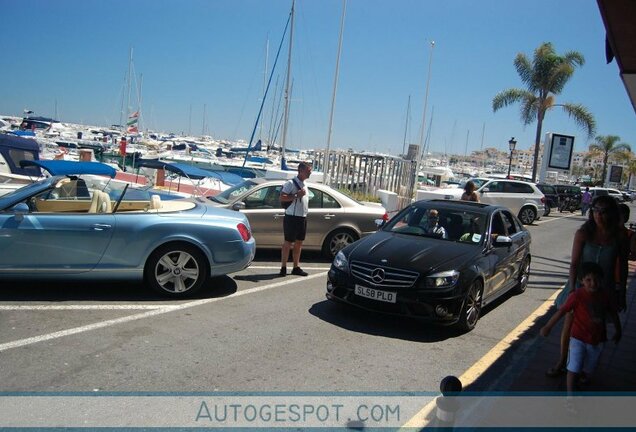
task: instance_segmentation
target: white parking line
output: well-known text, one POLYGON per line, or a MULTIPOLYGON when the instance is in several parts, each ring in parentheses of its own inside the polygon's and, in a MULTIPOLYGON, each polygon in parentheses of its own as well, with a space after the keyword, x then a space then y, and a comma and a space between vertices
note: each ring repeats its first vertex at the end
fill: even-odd
POLYGON ((323 276, 325 273, 317 273, 306 277, 288 278, 284 281, 240 291, 230 296, 198 300, 171 306, 167 306, 145 312, 124 317, 105 321, 42 335, 0 344, 0 352, 41 342, 90 331, 104 328, 145 318, 156 316, 170 312, 182 310, 206 304, 232 299, 236 297, 246 295, 300 282, 304 282, 308 280, 323 276))
POLYGON ((10 311, 14 310, 18 311, 29 310, 37 311, 48 310, 152 310, 172 307, 173 305, 166 304, 158 305, 139 305, 129 304, 123 305, 119 304, 107 305, 98 304, 84 305, 74 305, 0 305, 0 311, 10 311))
POLYGON ((553 217, 549 219, 545 219, 538 221, 533 222, 533 224, 538 225, 554 221, 559 220, 563 218, 569 218, 575 216, 582 216, 578 213, 570 213, 572 214, 568 214, 556 217, 553 217))
MULTIPOLYGON (((248 269, 269 270, 280 270, 280 265, 276 266, 249 266, 248 269)), ((322 271, 327 271, 331 268, 329 267, 315 267, 303 266, 303 269, 309 271, 315 270, 322 271)))

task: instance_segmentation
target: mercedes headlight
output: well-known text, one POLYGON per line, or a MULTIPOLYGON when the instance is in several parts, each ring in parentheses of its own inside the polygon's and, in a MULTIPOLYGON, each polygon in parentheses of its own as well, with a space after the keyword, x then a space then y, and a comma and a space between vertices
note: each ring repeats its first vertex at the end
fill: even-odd
POLYGON ((455 270, 446 271, 430 275, 426 279, 426 288, 449 288, 455 285, 459 278, 459 272, 455 270))
POLYGON ((341 251, 339 252, 338 252, 333 261, 333 266, 339 270, 347 272, 348 270, 348 261, 343 252, 341 251))

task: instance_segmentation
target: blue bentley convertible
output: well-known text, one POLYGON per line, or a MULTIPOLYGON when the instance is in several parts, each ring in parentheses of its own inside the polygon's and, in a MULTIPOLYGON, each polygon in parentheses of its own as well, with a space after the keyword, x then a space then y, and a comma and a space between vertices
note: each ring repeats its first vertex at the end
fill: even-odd
MULTIPOLYGON (((105 279, 143 279, 148 286, 170 297, 186 297, 198 291, 210 276, 224 275, 242 270, 254 259, 255 245, 247 218, 239 212, 214 208, 199 198, 165 200, 150 191, 134 189, 127 184, 111 180, 115 173, 101 164, 94 174, 82 175, 69 174, 52 176, 26 186, 0 198, 0 278, 70 279, 74 278, 105 279)), ((30 163, 45 165, 54 161, 33 161, 30 163)))

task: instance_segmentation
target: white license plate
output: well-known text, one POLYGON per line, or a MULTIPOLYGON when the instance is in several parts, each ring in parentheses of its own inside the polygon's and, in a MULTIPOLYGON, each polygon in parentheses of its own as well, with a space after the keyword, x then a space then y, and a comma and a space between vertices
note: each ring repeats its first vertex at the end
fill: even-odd
POLYGON ((392 303, 396 303, 397 293, 378 290, 358 285, 355 285, 355 294, 363 297, 385 302, 392 303))

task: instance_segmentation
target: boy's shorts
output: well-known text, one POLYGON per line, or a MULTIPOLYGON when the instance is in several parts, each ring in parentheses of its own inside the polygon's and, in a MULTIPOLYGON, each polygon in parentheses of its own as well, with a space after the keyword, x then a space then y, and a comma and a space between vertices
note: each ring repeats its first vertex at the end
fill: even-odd
POLYGON ((596 345, 592 345, 581 341, 571 336, 569 344, 569 349, 567 365, 567 371, 575 373, 579 373, 583 371, 588 375, 592 373, 596 367, 601 353, 603 349, 604 344, 600 343, 596 345))

